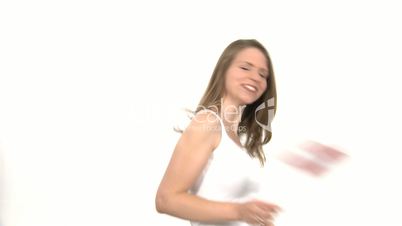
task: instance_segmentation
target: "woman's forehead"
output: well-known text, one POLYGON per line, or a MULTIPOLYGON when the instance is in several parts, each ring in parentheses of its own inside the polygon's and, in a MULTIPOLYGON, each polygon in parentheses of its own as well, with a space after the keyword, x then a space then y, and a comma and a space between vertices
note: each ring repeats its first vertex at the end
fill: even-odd
POLYGON ((267 60, 265 56, 259 49, 255 48, 248 48, 241 50, 236 56, 233 61, 236 63, 245 63, 258 68, 262 69, 267 70, 267 60))

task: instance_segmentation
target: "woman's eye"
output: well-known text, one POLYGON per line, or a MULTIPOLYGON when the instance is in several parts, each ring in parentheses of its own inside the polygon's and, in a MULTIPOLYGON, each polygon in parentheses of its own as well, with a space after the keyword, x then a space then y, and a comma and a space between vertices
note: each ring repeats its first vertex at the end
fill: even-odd
POLYGON ((248 70, 250 69, 246 67, 239 67, 243 70, 249 71, 248 70))
POLYGON ((263 78, 266 78, 265 74, 261 73, 260 72, 260 76, 263 78))

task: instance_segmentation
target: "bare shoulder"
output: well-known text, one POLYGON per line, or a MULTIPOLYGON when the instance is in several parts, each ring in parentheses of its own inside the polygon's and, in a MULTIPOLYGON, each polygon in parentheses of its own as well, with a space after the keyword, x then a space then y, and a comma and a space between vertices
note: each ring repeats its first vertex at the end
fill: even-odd
POLYGON ((170 163, 167 172, 173 172, 172 176, 182 175, 178 178, 183 182, 182 189, 189 189, 199 175, 206 164, 211 154, 219 144, 221 138, 219 118, 211 112, 205 111, 201 112, 198 112, 192 119, 190 123, 183 132, 177 143, 170 163))
POLYGON ((220 120, 213 112, 203 111, 197 113, 192 119, 190 123, 183 132, 177 143, 164 177, 158 190, 160 194, 168 193, 169 194, 180 192, 187 192, 193 185, 201 173, 208 161, 212 153, 219 143, 221 138, 220 125, 220 120))
POLYGON ((188 127, 184 130, 183 135, 184 138, 189 138, 194 141, 200 141, 214 149, 219 144, 221 137, 221 126, 220 121, 218 117, 214 112, 203 110, 196 113, 196 114, 192 119, 188 127))

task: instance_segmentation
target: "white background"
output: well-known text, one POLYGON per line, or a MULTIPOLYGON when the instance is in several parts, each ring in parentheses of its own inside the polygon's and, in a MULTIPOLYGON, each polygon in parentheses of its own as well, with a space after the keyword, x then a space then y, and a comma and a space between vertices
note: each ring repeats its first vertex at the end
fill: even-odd
POLYGON ((400 178, 402 145, 399 140, 401 123, 400 90, 402 39, 400 22, 402 18, 398 1, 385 0, 381 1, 312 1, 143 1, 22 1, 0 2, 0 135, 1 221, 3 226, 154 225, 190 225, 185 221, 156 213, 154 206, 155 193, 179 135, 171 130, 180 117, 179 109, 195 107, 204 91, 219 55, 230 42, 240 38, 255 38, 266 46, 273 60, 278 90, 278 112, 273 125, 274 139, 265 148, 268 153, 293 148, 302 139, 312 139, 342 148, 350 157, 324 177, 317 179, 282 165, 271 156, 272 164, 267 167, 266 189, 262 197, 282 205, 285 211, 278 219, 277 225, 402 225, 398 215, 401 208, 400 178))

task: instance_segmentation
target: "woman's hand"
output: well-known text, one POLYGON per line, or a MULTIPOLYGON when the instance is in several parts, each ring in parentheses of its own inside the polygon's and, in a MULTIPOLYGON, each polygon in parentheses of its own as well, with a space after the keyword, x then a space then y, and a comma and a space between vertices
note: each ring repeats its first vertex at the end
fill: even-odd
POLYGON ((274 226, 273 222, 274 218, 279 211, 281 210, 279 206, 261 201, 257 200, 251 200, 253 201, 246 202, 239 205, 238 209, 240 220, 248 223, 253 225, 270 226, 274 226))
POLYGON ((334 165, 345 159, 348 155, 341 151, 333 147, 322 144, 316 141, 307 140, 302 143, 298 145, 298 149, 302 151, 299 155, 296 151, 289 150, 285 150, 282 154, 278 156, 279 160, 291 166, 317 177, 329 172, 330 168, 334 165))

